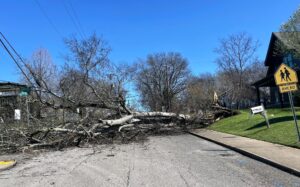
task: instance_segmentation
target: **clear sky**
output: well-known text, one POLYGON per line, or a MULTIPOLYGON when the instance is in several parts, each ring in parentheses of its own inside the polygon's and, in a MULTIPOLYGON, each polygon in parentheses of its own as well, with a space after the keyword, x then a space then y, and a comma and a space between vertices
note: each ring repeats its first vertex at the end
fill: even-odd
MULTIPOLYGON (((192 72, 196 74, 207 72, 214 73, 217 68, 214 62, 216 55, 213 51, 218 45, 219 39, 238 32, 246 32, 259 41, 261 45, 257 54, 260 59, 264 61, 271 33, 278 30, 281 24, 286 21, 299 5, 300 0, 105 0, 6 0, 0 0, 1 9, 0 16, 1 30, 21 55, 26 58, 30 57, 33 51, 41 47, 48 49, 55 63, 59 64, 63 63, 62 55, 66 53, 66 49, 62 39, 74 34, 80 37, 79 31, 89 35, 95 32, 106 40, 112 48, 111 60, 116 63, 122 62, 130 64, 134 62, 139 58, 145 58, 149 53, 174 51, 179 52, 189 61, 192 72), (75 26, 74 19, 78 19, 81 26, 75 26)), ((1 46, 0 51, 0 80, 17 81, 16 67, 1 46)))

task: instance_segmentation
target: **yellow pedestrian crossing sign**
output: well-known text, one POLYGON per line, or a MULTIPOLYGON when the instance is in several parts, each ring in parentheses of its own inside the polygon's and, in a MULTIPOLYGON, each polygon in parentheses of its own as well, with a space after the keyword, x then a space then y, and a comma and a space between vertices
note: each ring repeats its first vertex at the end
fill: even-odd
POLYGON ((287 91, 289 99, 292 112, 293 112, 293 116, 295 123, 296 128, 298 136, 298 141, 300 141, 300 131, 298 126, 297 117, 295 111, 293 98, 292 93, 292 91, 294 91, 298 90, 298 80, 296 71, 291 68, 285 64, 282 63, 277 70, 274 75, 275 81, 277 86, 279 86, 279 89, 280 93, 286 93, 287 91))
POLYGON ((285 64, 282 63, 275 73, 274 76, 276 84, 277 85, 285 85, 293 83, 297 83, 298 81, 297 75, 296 71, 291 68, 285 64))

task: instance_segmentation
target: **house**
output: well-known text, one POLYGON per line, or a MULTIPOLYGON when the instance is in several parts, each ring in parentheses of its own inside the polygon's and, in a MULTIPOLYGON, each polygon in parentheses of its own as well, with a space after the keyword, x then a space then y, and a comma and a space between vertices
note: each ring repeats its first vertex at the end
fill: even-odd
POLYGON ((290 50, 295 50, 292 49, 287 41, 289 37, 289 35, 293 34, 300 34, 300 33, 291 33, 277 32, 273 32, 270 41, 266 57, 264 64, 268 67, 266 77, 252 84, 256 88, 257 98, 257 102, 259 105, 262 101, 269 106, 279 106, 283 107, 288 105, 289 102, 287 93, 281 95, 278 88, 275 83, 274 74, 279 67, 281 63, 287 64, 290 67, 294 69, 297 73, 299 78, 300 72, 300 60, 295 57, 292 53, 285 53, 285 54, 278 52, 278 43, 280 43, 290 50), (267 102, 263 100, 260 96, 260 88, 269 88, 270 97, 267 102))
POLYGON ((17 83, 9 82, 0 82, 0 117, 2 122, 5 121, 10 121, 14 120, 16 110, 20 110, 20 112, 23 112, 24 108, 26 108, 25 103, 26 105, 26 98, 23 96, 27 96, 30 92, 30 88, 26 85, 17 83))

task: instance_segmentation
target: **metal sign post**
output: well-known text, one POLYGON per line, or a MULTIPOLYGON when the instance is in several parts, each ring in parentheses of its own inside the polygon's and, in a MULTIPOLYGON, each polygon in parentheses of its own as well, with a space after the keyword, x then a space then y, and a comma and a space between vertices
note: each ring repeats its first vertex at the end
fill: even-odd
POLYGON ((22 88, 20 91, 19 96, 24 97, 25 97, 26 101, 27 119, 27 124, 29 127, 30 123, 29 110, 29 105, 28 96, 30 92, 30 88, 22 88))
POLYGON ((26 103, 27 117, 27 125, 29 126, 30 125, 30 121, 28 120, 30 120, 29 113, 29 106, 28 101, 29 103, 28 98, 28 96, 26 96, 26 103))
POLYGON ((295 122, 296 129, 298 136, 298 141, 300 141, 300 136, 299 127, 297 121, 297 117, 295 113, 294 105, 292 95, 292 94, 289 90, 288 94, 290 103, 291 109, 293 113, 293 117, 295 122))

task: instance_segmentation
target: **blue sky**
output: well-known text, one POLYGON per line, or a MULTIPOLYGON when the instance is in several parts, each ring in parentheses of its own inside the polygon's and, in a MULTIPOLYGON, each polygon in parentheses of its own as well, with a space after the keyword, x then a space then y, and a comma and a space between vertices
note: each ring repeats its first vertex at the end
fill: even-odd
MULTIPOLYGON (((217 68, 214 62, 216 55, 213 51, 218 45, 219 39, 238 32, 246 32, 259 41, 261 45, 257 54, 260 59, 264 61, 271 33, 278 30, 281 24, 286 21, 299 5, 299 0, 217 0, 114 0, 39 0, 0 0, 1 6, 0 16, 1 30, 21 55, 26 58, 30 58, 31 54, 37 49, 41 47, 48 49, 55 63, 62 64, 63 60, 62 56, 67 52, 62 39, 75 34, 79 37, 79 33, 65 7, 72 13, 71 8, 73 7, 86 35, 95 32, 106 40, 112 48, 111 60, 116 63, 133 63, 139 58, 145 58, 149 53, 174 51, 179 52, 189 61, 191 70, 195 74, 209 72, 214 73, 217 68), (51 20, 51 25, 39 7, 38 2, 51 20)), ((13 81, 18 81, 15 66, 2 47, 0 47, 0 80, 13 81)))

